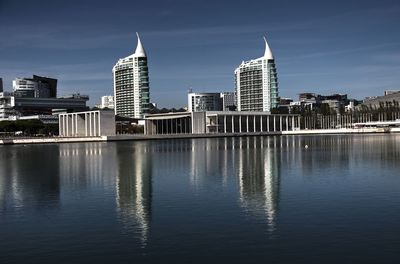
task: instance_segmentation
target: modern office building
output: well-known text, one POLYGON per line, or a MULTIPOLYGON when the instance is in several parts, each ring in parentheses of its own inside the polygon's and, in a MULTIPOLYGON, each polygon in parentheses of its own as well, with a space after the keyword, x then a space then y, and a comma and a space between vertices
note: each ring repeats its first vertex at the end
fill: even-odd
POLYGON ((221 111, 222 109, 223 101, 220 93, 199 93, 192 92, 188 93, 188 111, 191 112, 214 111, 221 111))
POLYGON ((147 56, 138 34, 137 35, 138 42, 135 53, 124 58, 119 59, 112 70, 113 74, 114 86, 115 114, 118 115, 133 118, 143 118, 144 114, 148 113, 150 100, 148 65, 147 56))
POLYGON ((222 99, 222 110, 225 111, 235 111, 236 109, 236 93, 234 92, 223 92, 219 94, 222 99))
POLYGON ((109 109, 114 109, 114 96, 108 95, 104 96, 101 97, 101 102, 99 106, 100 109, 108 108, 109 109))
POLYGON ((278 107, 279 102, 278 97, 278 80, 274 57, 265 37, 265 52, 263 56, 257 59, 242 62, 240 66, 235 71, 235 79, 237 102, 237 111, 260 111, 269 112, 274 108, 278 107))
POLYGON ((57 79, 55 79, 44 77, 33 75, 33 78, 17 78, 12 82, 13 88, 14 96, 18 97, 37 98, 57 98, 57 79))
POLYGON ((213 92, 204 93, 188 92, 188 106, 187 108, 189 112, 215 111, 236 111, 236 97, 234 92, 211 93, 213 92))

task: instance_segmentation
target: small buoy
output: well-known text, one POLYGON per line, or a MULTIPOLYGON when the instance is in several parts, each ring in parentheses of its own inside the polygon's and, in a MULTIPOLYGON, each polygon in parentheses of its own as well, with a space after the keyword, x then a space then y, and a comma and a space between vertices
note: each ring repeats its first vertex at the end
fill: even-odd
POLYGON ((308 145, 305 145, 305 149, 308 149, 308 145))

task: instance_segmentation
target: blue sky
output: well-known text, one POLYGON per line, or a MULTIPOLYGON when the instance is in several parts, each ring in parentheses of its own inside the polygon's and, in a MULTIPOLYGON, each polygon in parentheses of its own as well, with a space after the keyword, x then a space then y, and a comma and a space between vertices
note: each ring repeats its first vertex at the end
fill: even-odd
POLYGON ((382 94, 386 89, 400 89, 400 1, 354 1, 350 0, 320 1, 268 1, 207 1, 172 0, 154 1, 128 1, 116 0, 110 1, 88 0, 50 1, 38 0, 34 1, 0 0, 0 77, 3 77, 5 89, 11 90, 11 81, 16 77, 28 77, 34 74, 59 78, 59 95, 78 92, 90 95, 90 105, 97 103, 101 95, 112 94, 112 67, 118 59, 133 53, 136 47, 135 31, 139 32, 149 60, 151 89, 151 100, 161 107, 180 107, 186 105, 186 93, 190 87, 195 91, 234 91, 234 70, 242 61, 263 56, 264 48, 262 36, 266 35, 275 57, 278 69, 280 96, 296 98, 299 92, 336 93, 347 93, 351 97, 361 99, 365 96, 382 94))

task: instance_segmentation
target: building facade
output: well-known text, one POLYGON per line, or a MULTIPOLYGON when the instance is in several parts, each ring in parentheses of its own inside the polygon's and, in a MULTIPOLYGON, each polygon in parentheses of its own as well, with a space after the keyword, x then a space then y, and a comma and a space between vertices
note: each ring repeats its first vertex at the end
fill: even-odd
POLYGON ((102 96, 101 99, 101 104, 100 102, 99 108, 103 109, 105 108, 114 109, 114 96, 108 95, 106 96, 102 96))
POLYGON ((265 52, 263 57, 256 59, 244 62, 235 70, 235 79, 237 102, 237 111, 260 111, 269 112, 274 108, 278 107, 279 102, 278 99, 278 83, 277 72, 273 55, 271 50, 265 38, 265 52))
POLYGON ((192 92, 188 93, 188 111, 191 112, 212 111, 221 111, 223 106, 223 101, 220 93, 199 93, 192 92))
POLYGON ((234 92, 223 92, 219 94, 222 99, 222 110, 225 111, 235 111, 236 109, 236 93, 234 92))
POLYGON ((88 95, 80 95, 76 94, 62 97, 58 98, 42 98, 20 97, 15 96, 11 93, 7 92, 2 92, 0 95, 0 120, 14 120, 22 116, 39 115, 50 115, 57 111, 68 112, 79 111, 83 111, 88 109, 86 104, 89 99, 88 95))
POLYGON ((114 89, 115 113, 117 115, 133 118, 143 118, 144 114, 147 114, 149 110, 150 94, 148 68, 147 56, 138 34, 137 35, 138 42, 135 53, 127 57, 119 59, 112 70, 113 74, 114 89))
POLYGON ((103 111, 97 110, 95 111, 90 111, 70 113, 60 114, 59 117, 59 133, 60 137, 89 137, 110 136, 115 135, 115 114, 111 111, 103 111))
POLYGON ((12 81, 13 86, 13 90, 14 96, 18 97, 37 98, 57 98, 57 79, 55 79, 44 77, 33 75, 33 78, 17 78, 12 81))
POLYGON ((206 111, 202 112, 186 112, 158 114, 147 115, 145 119, 145 135, 183 134, 242 134, 253 133, 262 134, 278 134, 284 131, 292 131, 300 129, 300 115, 288 114, 270 114, 266 112, 244 111, 206 111))

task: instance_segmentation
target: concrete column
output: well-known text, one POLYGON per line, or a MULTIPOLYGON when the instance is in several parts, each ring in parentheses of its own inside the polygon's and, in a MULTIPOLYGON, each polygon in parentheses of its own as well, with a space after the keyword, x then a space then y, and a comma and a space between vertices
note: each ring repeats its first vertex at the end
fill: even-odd
POLYGON ((246 115, 246 132, 249 132, 249 117, 250 116, 246 115))
POLYGON ((254 114, 253 119, 253 132, 256 132, 256 117, 254 114))
POLYGON ((93 136, 97 136, 97 124, 96 115, 95 113, 91 113, 93 122, 93 130, 92 130, 93 132, 93 136))
POLYGON ((59 136, 60 136, 64 135, 62 133, 63 128, 62 127, 62 119, 61 115, 58 116, 59 124, 59 136))
POLYGON ((270 117, 268 114, 267 118, 266 122, 267 120, 267 132, 271 131, 270 130, 270 117))
POLYGON ((166 130, 166 134, 169 134, 169 124, 168 119, 165 119, 166 130))
POLYGON ((59 115, 59 136, 63 136, 64 135, 63 132, 64 128, 63 127, 63 119, 62 115, 59 115))
POLYGON ((171 120, 172 124, 172 129, 174 130, 172 130, 175 135, 177 132, 177 119, 175 118, 171 120))
POLYGON ((274 130, 272 131, 276 132, 276 115, 274 115, 273 118, 273 126, 274 124, 273 128, 274 130))
POLYGON ((282 115, 279 116, 280 127, 280 131, 283 131, 283 127, 282 123, 283 125, 282 115))
POLYGON ((88 113, 85 113, 85 135, 86 137, 89 136, 89 128, 88 117, 88 113))
POLYGON ((264 116, 260 115, 260 132, 263 132, 263 117, 264 116))
POLYGON ((234 115, 231 115, 231 121, 232 125, 231 128, 231 132, 234 133, 235 132, 234 125, 234 115))
POLYGON ((286 116, 286 131, 289 131, 289 116, 286 116))
POLYGON ((224 133, 228 132, 227 131, 226 127, 227 125, 226 119, 226 115, 224 115, 224 133))
POLYGON ((59 115, 59 136, 63 136, 63 119, 62 115, 59 115))
POLYGON ((239 133, 243 132, 242 131, 242 117, 243 116, 239 115, 239 133))
POLYGON ((292 116, 292 131, 296 130, 295 129, 295 116, 292 116))
POLYGON ((101 119, 100 112, 97 112, 98 120, 98 136, 101 136, 101 119))
POLYGON ((74 118, 74 114, 72 114, 74 113, 70 114, 71 126, 71 136, 74 136, 75 126, 74 118))
POLYGON ((92 120, 92 113, 90 113, 88 114, 89 120, 88 118, 89 124, 89 136, 93 136, 92 120))
POLYGON ((70 136, 69 129, 69 117, 67 113, 66 118, 66 135, 67 137, 70 136))
POLYGON ((78 116, 79 115, 75 114, 75 136, 79 135, 78 134, 78 116))

